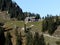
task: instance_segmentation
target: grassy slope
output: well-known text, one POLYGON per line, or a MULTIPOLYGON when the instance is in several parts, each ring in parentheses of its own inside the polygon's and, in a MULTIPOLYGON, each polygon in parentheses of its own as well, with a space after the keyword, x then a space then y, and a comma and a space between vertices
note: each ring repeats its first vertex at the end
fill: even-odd
MULTIPOLYGON (((32 25, 35 25, 32 27, 32 31, 37 31, 41 32, 42 27, 41 24, 43 23, 39 22, 30 22, 26 24, 27 26, 28 27, 32 25)), ((24 28, 24 22, 20 21, 7 21, 5 24, 6 27, 14 27, 15 25, 22 28, 23 26, 24 28)))
POLYGON ((49 37, 45 36, 47 37, 44 37, 47 45, 49 43, 51 45, 56 45, 56 41, 60 41, 60 39, 57 39, 49 37))
MULTIPOLYGON (((29 22, 27 25, 28 28, 30 25, 35 25, 32 27, 32 31, 35 31, 33 32, 38 31, 40 34, 42 27, 42 22, 29 22)), ((5 24, 5 26, 10 27, 14 27, 14 25, 18 26, 22 28, 24 26, 24 22, 20 21, 7 21, 5 24)), ((47 44, 48 42, 52 45, 56 45, 56 43, 55 42, 59 40, 57 39, 53 39, 49 37, 45 37, 45 40, 47 44)))

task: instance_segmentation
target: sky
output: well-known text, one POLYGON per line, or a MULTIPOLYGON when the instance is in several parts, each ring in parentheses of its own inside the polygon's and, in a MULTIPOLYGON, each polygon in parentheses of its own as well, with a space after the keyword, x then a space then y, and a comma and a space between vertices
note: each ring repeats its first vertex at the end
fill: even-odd
POLYGON ((41 17, 48 15, 47 14, 51 15, 49 14, 54 15, 60 15, 60 0, 12 0, 14 1, 18 4, 23 11, 24 12, 28 12, 35 13, 36 15, 36 13, 40 14, 41 17))

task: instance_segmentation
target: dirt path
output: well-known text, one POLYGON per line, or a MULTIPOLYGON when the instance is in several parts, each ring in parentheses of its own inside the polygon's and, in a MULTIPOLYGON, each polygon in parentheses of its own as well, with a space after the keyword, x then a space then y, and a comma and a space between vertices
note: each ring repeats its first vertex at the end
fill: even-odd
MULTIPOLYGON (((60 39, 60 37, 51 36, 51 35, 43 33, 44 36, 46 37, 46 36, 51 38, 60 39)), ((31 27, 35 26, 33 25, 29 26, 31 27)), ((24 27, 21 29, 24 30, 24 27)), ((36 33, 34 32, 30 31, 33 33, 36 33)))
MULTIPOLYGON (((51 36, 51 35, 43 33, 43 34, 45 38, 46 36, 51 38, 60 39, 60 37, 51 36)), ((34 32, 30 31, 33 33, 36 33, 34 32)), ((42 34, 42 33, 38 33, 41 34, 42 34)))
POLYGON ((42 34, 45 36, 57 39, 60 39, 59 37, 52 36, 48 34, 42 34))

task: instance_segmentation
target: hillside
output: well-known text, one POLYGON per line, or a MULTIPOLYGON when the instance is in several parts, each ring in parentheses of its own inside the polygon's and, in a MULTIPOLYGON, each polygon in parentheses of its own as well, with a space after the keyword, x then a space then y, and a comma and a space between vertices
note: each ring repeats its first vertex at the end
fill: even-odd
POLYGON ((0 11, 0 19, 9 20, 10 20, 10 18, 8 12, 9 11, 0 11))
MULTIPOLYGON (((14 35, 15 31, 14 32, 15 28, 16 27, 20 27, 16 30, 18 30, 18 32, 22 31, 22 35, 25 35, 23 30, 21 30, 24 26, 24 22, 18 21, 9 21, 11 22, 6 22, 4 26, 4 28, 10 32, 12 36, 12 43, 14 41, 13 45, 15 45, 15 35, 14 37, 15 33, 14 35), (8 30, 11 28, 12 28, 12 30, 8 30)), ((40 33, 41 33, 41 27, 42 29, 41 25, 42 27, 41 23, 43 22, 31 22, 27 24, 27 27, 31 26, 29 25, 34 25, 31 30, 34 35, 34 31, 35 33, 36 31, 40 33)), ((56 41, 60 41, 60 39, 54 38, 53 39, 51 35, 51 37, 47 36, 44 36, 46 43, 47 45, 50 41, 50 45, 54 45, 52 44, 56 45, 55 41, 56 43, 56 41)), ((22 41, 26 42, 24 41, 25 39, 25 37, 23 37, 24 40, 22 41)), ((26 43, 24 43, 24 44, 25 44, 26 43)))
POLYGON ((57 37, 60 37, 60 24, 56 30, 53 35, 57 37))
MULTIPOLYGON (((20 34, 21 29, 24 27, 24 22, 23 21, 12 21, 12 20, 8 20, 6 19, 6 20, 3 26, 3 28, 5 28, 6 31, 5 34, 5 36, 7 31, 9 31, 12 36, 11 40, 12 40, 13 43, 13 45, 15 45, 16 42, 16 40, 15 40, 16 38, 15 38, 15 28, 18 27, 18 29, 17 29, 20 34)), ((34 32, 36 32, 36 31, 38 32, 41 33, 41 30, 42 30, 42 22, 29 22, 29 23, 27 23, 27 27, 30 27, 31 25, 35 25, 31 29, 32 34, 34 34, 34 32)), ((53 45, 53 44, 56 45, 56 41, 60 41, 60 39, 57 39, 57 38, 53 38, 44 34, 44 39, 45 39, 46 45, 49 43, 50 45, 53 45)), ((25 40, 25 37, 23 37, 23 45, 25 44, 26 40, 25 40)), ((5 16, 9 18, 8 16, 5 15, 6 12, 4 13, 4 12, 1 12, 1 14, 3 14, 5 16)), ((24 34, 24 31, 22 31, 22 35, 24 36, 25 34, 24 34)), ((1 19, 4 19, 2 21, 5 20, 3 17, 3 15, 1 19)), ((56 33, 58 29, 60 28, 60 27, 57 28, 56 33)), ((0 20, 1 21, 1 20, 0 20)))
POLYGON ((59 45, 60 45, 60 16, 59 16, 55 15, 57 16, 48 15, 44 17, 41 19, 40 14, 37 14, 29 12, 23 12, 23 10, 18 6, 16 2, 14 2, 11 0, 0 0, 0 6, 1 4, 0 9, 0 45, 3 45, 1 44, 8 45, 58 45, 56 43, 57 41, 59 45), (28 21, 28 23, 25 23, 25 18, 28 17, 35 17, 32 19, 36 19, 33 21, 28 21), (38 19, 40 19, 40 21, 35 21, 38 19), (1 43, 2 41, 2 44, 1 43))
MULTIPOLYGON (((14 43, 15 43, 15 36, 14 36, 15 34, 14 33, 16 32, 14 30, 15 30, 15 26, 18 27, 17 31, 18 30, 19 33, 24 26, 24 22, 21 22, 21 21, 10 21, 10 22, 6 22, 5 25, 3 26, 5 28, 5 30, 9 31, 11 34, 12 35, 12 42, 14 41, 13 45, 15 45, 14 43), (12 30, 9 30, 10 28, 12 28, 12 30)), ((31 30, 33 32, 37 30, 38 32, 41 32, 41 27, 40 26, 41 24, 40 22, 32 22, 32 23, 29 23, 27 24, 27 27, 31 26, 31 25, 34 25, 34 27, 33 26, 31 30), (37 26, 38 26, 38 29, 37 26), (38 24, 38 23, 40 23, 38 24), (40 24, 40 25, 39 25, 40 24), (40 29, 40 30, 39 30, 40 29)), ((24 32, 22 31, 22 35, 24 35, 24 32)), ((23 39, 24 39, 24 38, 23 39)))
MULTIPOLYGON (((8 15, 7 11, 3 11, 1 12, 0 13, 0 19, 1 17, 0 21, 3 22, 4 22, 3 28, 4 28, 6 32, 5 31, 5 35, 6 37, 6 33, 9 31, 12 37, 11 39, 13 43, 13 45, 17 44, 16 43, 16 41, 15 38, 16 40, 15 35, 15 30, 18 30, 19 33, 22 32, 22 36, 26 35, 25 34, 23 30, 22 29, 24 26, 24 21, 16 21, 18 20, 15 21, 10 19, 9 14, 8 15), (17 29, 15 28, 18 27, 17 29)), ((44 38, 46 43, 46 45, 49 43, 51 45, 56 45, 56 41, 60 41, 60 39, 57 38, 60 38, 60 37, 57 37, 56 38, 56 34, 58 36, 58 34, 60 27, 59 25, 57 29, 54 34, 55 35, 50 36, 49 34, 44 34, 44 38), (56 33, 56 32, 57 32, 57 33, 56 33)), ((29 22, 25 25, 28 27, 31 27, 29 26, 34 25, 31 29, 32 34, 34 34, 36 32, 42 33, 41 29, 42 31, 42 21, 38 22, 29 22)), ((23 38, 23 45, 25 45, 26 39, 25 37, 21 37, 23 38)), ((59 34, 60 36, 60 33, 59 34)))
POLYGON ((0 22, 4 22, 10 20, 10 14, 9 16, 8 11, 0 11, 0 22))
POLYGON ((8 11, 8 12, 10 15, 9 14, 10 18, 15 18, 19 20, 23 20, 23 13, 22 9, 18 6, 16 2, 14 2, 11 0, 0 0, 0 10, 3 11, 8 11))

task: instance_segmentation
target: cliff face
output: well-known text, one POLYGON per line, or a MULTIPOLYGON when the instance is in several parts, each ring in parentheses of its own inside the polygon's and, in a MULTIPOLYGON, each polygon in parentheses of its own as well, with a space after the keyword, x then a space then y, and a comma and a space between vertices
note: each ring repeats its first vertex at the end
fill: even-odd
POLYGON ((8 11, 0 11, 0 19, 9 20, 10 20, 10 15, 9 17, 8 11))

